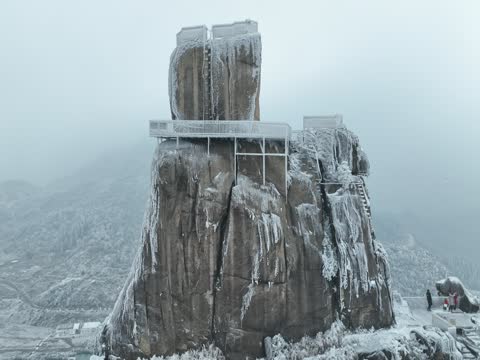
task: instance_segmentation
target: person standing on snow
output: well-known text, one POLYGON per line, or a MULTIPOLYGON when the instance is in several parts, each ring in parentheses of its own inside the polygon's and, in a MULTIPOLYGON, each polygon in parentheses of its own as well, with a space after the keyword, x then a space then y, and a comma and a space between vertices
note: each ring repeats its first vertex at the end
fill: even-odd
POLYGON ((427 289, 426 295, 428 307, 428 311, 431 311, 432 304, 433 304, 432 300, 432 296, 430 291, 431 290, 427 289))
POLYGON ((449 311, 452 312, 453 312, 454 308, 454 295, 453 293, 449 293, 449 311))
POLYGON ((456 310, 458 306, 458 294, 456 291, 454 294, 454 310, 456 310))

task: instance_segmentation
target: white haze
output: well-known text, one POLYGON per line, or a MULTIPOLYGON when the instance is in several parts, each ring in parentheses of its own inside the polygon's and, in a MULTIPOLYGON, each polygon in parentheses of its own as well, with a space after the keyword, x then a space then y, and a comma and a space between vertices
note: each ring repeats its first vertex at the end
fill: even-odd
POLYGON ((428 243, 467 253, 480 236, 476 221, 480 211, 478 187, 480 175, 478 163, 480 126, 480 4, 476 1, 316 1, 161 1, 157 0, 127 1, 1 0, 0 5, 0 181, 19 178, 41 185, 70 174, 106 151, 147 140, 147 119, 168 117, 167 74, 170 54, 175 45, 175 34, 182 26, 221 23, 250 18, 258 21, 263 43, 261 118, 267 121, 286 121, 299 128, 303 114, 342 113, 348 126, 358 134, 371 160, 373 173, 369 181, 374 208, 378 211, 401 214, 402 221, 412 225, 428 243))

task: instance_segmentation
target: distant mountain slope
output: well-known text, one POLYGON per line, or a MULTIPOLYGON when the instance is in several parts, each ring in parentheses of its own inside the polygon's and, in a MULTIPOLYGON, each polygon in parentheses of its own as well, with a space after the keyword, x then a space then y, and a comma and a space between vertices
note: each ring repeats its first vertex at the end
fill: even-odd
POLYGON ((0 194, 9 194, 7 198, 16 200, 0 203, 0 285, 7 286, 13 283, 18 289, 0 293, 0 309, 11 307, 17 313, 11 316, 12 321, 54 326, 59 322, 84 316, 84 310, 95 310, 86 317, 99 317, 101 321, 112 305, 129 270, 136 247, 135 243, 140 233, 147 193, 153 147, 150 141, 134 147, 106 155, 73 176, 60 180, 50 186, 27 193, 28 186, 0 186, 0 194), (23 300, 20 308, 16 299, 23 300))
POLYGON ((383 243, 389 257, 392 274, 392 279, 393 288, 405 296, 416 296, 423 295, 428 288, 433 291, 436 281, 445 277, 449 272, 446 266, 437 258, 418 244, 412 234, 406 234, 405 237, 396 242, 392 242, 384 241, 383 243))
POLYGON ((467 256, 463 257, 453 256, 447 252, 441 259, 430 251, 410 232, 408 226, 402 224, 401 219, 390 214, 382 213, 374 215, 377 236, 384 246, 387 252, 392 274, 393 288, 405 296, 415 296, 424 295, 427 288, 434 290, 436 281, 450 275, 458 276, 471 289, 480 289, 480 269, 477 263, 472 263, 467 256))
POLYGON ((31 196, 38 192, 39 188, 25 181, 19 180, 9 180, 11 181, 0 182, 0 204, 4 207, 26 198, 31 196))

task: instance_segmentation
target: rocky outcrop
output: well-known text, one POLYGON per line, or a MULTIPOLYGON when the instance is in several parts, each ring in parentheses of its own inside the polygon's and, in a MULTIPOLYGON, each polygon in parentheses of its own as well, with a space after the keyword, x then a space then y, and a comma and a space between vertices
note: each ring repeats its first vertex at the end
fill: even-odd
MULTIPOLYGON (((171 56, 169 76, 169 90, 171 110, 173 119, 201 120, 206 119, 229 120, 259 120, 259 108, 261 57, 261 43, 260 34, 255 31, 241 34, 218 37, 213 36, 208 39, 205 34, 179 41, 171 56)), ((207 29, 199 27, 196 31, 201 33, 207 29)))
POLYGON ((480 303, 479 299, 470 292, 457 277, 448 277, 447 278, 436 282, 436 288, 439 294, 444 296, 448 296, 451 294, 457 293, 459 297, 459 309, 467 313, 477 313, 479 310, 480 303))
MULTIPOLYGON (((391 302, 388 265, 381 245, 375 241, 370 220, 370 207, 364 179, 368 174, 368 159, 361 149, 358 139, 345 127, 304 132, 289 146, 287 159, 275 156, 259 157, 234 156, 233 139, 211 140, 208 153, 206 139, 182 141, 180 146, 169 140, 159 144, 152 166, 150 203, 146 213, 141 245, 129 277, 103 332, 103 339, 116 355, 129 359, 182 352, 213 342, 229 360, 263 356, 263 338, 279 333, 293 340, 328 329, 339 318, 349 327, 386 327, 394 322, 391 302)), ((178 44, 171 58, 170 79, 170 100, 173 119, 209 119, 258 120, 261 50, 260 36, 256 31, 256 23, 247 22, 213 28, 211 38, 207 39, 204 27, 188 28, 177 34, 178 44)), ((259 142, 237 139, 240 152, 259 152, 259 142)), ((267 141, 268 152, 285 153, 285 142, 267 141)))
POLYGON ((348 327, 386 327, 393 322, 387 263, 381 245, 375 241, 365 201, 366 194, 359 191, 359 186, 364 187, 364 177, 368 172, 368 163, 356 137, 345 128, 305 132, 302 141, 291 144, 288 166, 288 197, 274 184, 284 184, 284 167, 272 162, 267 170, 266 186, 256 179, 261 160, 250 160, 235 183, 233 168, 233 150, 231 141, 212 141, 209 157, 203 141, 184 142, 178 150, 169 140, 159 145, 152 166, 151 198, 145 221, 141 245, 129 278, 108 321, 105 337, 115 354, 128 359, 156 354, 172 354, 213 342, 232 360, 263 355, 263 338, 280 333, 290 339, 297 339, 306 334, 312 335, 329 328, 336 319, 341 319, 348 327))

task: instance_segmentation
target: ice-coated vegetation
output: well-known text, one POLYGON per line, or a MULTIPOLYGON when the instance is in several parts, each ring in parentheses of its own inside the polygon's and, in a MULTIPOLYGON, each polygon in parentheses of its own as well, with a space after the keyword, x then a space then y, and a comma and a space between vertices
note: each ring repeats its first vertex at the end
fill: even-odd
POLYGON ((180 354, 176 354, 169 356, 154 356, 149 360, 215 360, 224 360, 225 358, 220 350, 211 344, 209 347, 205 347, 200 350, 192 350, 179 355, 180 354))
MULTIPOLYGON (((210 345, 199 350, 191 350, 181 354, 174 354, 170 356, 154 356, 148 359, 144 358, 138 358, 138 360, 224 360, 225 358, 220 350, 214 346, 210 345)), ((104 360, 104 356, 97 356, 95 355, 90 357, 90 360, 104 360)), ((113 359, 118 359, 120 358, 114 357, 110 357, 113 359)))
POLYGON ((369 175, 369 162, 359 143, 358 137, 344 126, 336 128, 307 129, 303 131, 301 136, 294 142, 295 145, 309 152, 321 165, 320 171, 324 182, 335 182, 344 183, 346 180, 351 179, 352 171, 354 168, 359 175, 369 175))
POLYGON ((404 326, 381 330, 364 330, 350 331, 338 320, 324 333, 319 333, 314 337, 303 337, 300 341, 291 343, 287 341, 281 336, 277 335, 272 338, 272 360, 355 360, 360 357, 367 359, 376 354, 380 358, 399 360, 407 358, 419 360, 428 360, 442 355, 451 360, 462 360, 462 355, 457 349, 455 339, 449 334, 433 328, 427 329, 420 327, 411 328, 404 326), (424 339, 429 342, 428 346, 423 343, 424 339))

